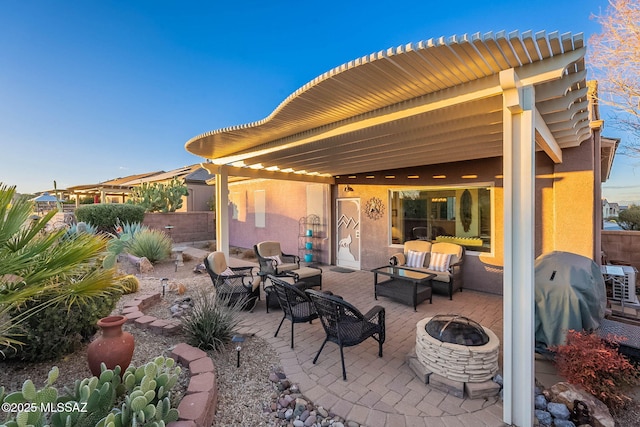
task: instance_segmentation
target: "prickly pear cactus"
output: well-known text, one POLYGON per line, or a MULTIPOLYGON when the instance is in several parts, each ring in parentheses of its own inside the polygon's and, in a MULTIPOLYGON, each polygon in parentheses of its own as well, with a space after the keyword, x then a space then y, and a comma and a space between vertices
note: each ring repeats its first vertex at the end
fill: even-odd
POLYGON ((106 369, 104 362, 101 366, 101 372, 100 377, 93 377, 76 381, 73 394, 67 398, 60 399, 63 404, 62 411, 54 413, 51 418, 51 426, 56 427, 72 426, 76 427, 93 427, 113 409, 121 382, 120 377, 120 367, 118 366, 113 370, 106 369))
POLYGON ((45 411, 55 405, 58 398, 58 391, 53 385, 59 376, 59 371, 57 367, 53 367, 50 371, 45 386, 38 391, 31 380, 27 380, 23 383, 22 390, 6 395, 4 391, 4 387, 0 388, 0 403, 16 404, 16 406, 25 409, 15 413, 15 417, 11 413, 3 425, 10 427, 44 426, 46 423, 46 415, 45 411))
POLYGON ((175 408, 171 408, 170 395, 171 388, 176 384, 181 368, 175 364, 173 359, 160 356, 153 361, 137 368, 130 366, 123 375, 123 384, 127 394, 121 407, 98 422, 97 427, 145 426, 149 427, 162 426, 168 423, 177 420, 179 415, 175 408))

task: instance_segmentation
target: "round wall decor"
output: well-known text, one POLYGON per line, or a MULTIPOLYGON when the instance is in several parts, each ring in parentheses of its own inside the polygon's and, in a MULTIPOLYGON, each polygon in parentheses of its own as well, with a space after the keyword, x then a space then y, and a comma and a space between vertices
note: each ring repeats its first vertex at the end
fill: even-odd
POLYGON ((375 220, 379 219, 383 216, 384 212, 384 205, 381 199, 376 197, 372 197, 367 201, 365 205, 364 212, 370 219, 375 220))

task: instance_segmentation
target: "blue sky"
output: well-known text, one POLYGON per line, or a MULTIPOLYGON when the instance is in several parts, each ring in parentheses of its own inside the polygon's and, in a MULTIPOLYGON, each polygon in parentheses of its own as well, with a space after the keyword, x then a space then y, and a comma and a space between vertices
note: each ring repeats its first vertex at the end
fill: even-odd
MULTIPOLYGON (((439 37, 501 30, 583 32, 586 38, 601 28, 590 16, 606 8, 607 0, 514 2, 510 1, 479 2, 377 1, 273 2, 167 1, 106 1, 0 0, 0 182, 18 186, 18 191, 27 193, 51 189, 55 179, 59 188, 90 183, 153 170, 169 170, 203 160, 186 152, 183 144, 192 137, 211 130, 261 120, 292 92, 322 73, 351 60, 393 46, 439 37)), ((604 188, 604 197, 617 202, 640 201, 639 160, 617 157, 611 178, 604 188)), ((605 136, 626 138, 624 134, 605 124, 605 136)))

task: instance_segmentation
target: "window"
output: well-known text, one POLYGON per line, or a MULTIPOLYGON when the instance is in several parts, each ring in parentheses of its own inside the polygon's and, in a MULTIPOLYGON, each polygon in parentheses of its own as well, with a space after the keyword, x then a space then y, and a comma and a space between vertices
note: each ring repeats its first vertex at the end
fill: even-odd
POLYGON ((491 187, 483 186, 479 187, 448 187, 399 189, 390 191, 391 237, 391 244, 401 244, 409 240, 421 239, 433 241, 448 241, 462 245, 469 250, 485 252, 491 252, 492 216, 491 187))

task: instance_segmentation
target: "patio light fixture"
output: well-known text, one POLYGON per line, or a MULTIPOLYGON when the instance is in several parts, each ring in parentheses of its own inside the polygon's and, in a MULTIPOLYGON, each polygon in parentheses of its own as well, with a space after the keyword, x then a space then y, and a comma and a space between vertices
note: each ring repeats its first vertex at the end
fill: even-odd
POLYGON ((242 348, 241 345, 243 341, 244 343, 245 337, 241 335, 233 335, 231 341, 239 344, 236 346, 237 358, 237 367, 241 366, 240 365, 240 353, 242 348))
POLYGON ((166 292, 166 288, 168 284, 168 278, 162 278, 161 280, 162 292, 162 296, 164 297, 166 292))

